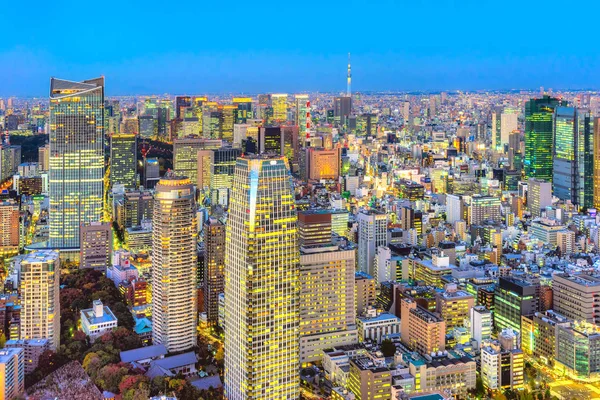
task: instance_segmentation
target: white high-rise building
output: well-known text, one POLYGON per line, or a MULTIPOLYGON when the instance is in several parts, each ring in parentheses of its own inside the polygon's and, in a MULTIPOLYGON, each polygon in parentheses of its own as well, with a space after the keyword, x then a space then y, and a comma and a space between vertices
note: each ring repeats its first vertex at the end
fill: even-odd
POLYGON ((196 345, 197 305, 197 293, 196 289, 197 267, 196 241, 197 235, 195 187, 187 177, 176 177, 173 173, 169 173, 158 182, 154 201, 152 249, 153 309, 153 343, 164 345, 169 352, 187 350, 196 345))
POLYGON ((300 295, 297 217, 288 160, 284 157, 253 156, 237 159, 232 187, 226 235, 225 288, 225 395, 230 400, 255 399, 267 400, 298 399, 300 395, 299 366, 299 299, 300 295))
POLYGON ((462 196, 458 195, 452 195, 450 194, 446 196, 446 222, 453 224, 457 221, 464 219, 464 203, 462 199, 462 196))
POLYGON ((484 340, 490 340, 492 331, 492 316, 491 311, 484 306, 476 306, 470 309, 470 318, 471 338, 477 341, 478 345, 481 346, 484 340))
POLYGON ((358 222, 358 269, 372 276, 375 276, 374 266, 374 262, 376 254, 376 249, 380 246, 387 246, 387 230, 388 218, 386 213, 374 210, 370 210, 359 213, 357 218, 358 222))
POLYGON ((48 339, 52 350, 57 350, 60 344, 60 314, 59 291, 60 265, 58 252, 47 250, 26 254, 20 265, 21 275, 20 287, 21 299, 21 339, 48 339))
POLYGON ((516 110, 510 108, 506 108, 501 115, 500 128, 501 144, 502 148, 509 143, 509 135, 518 129, 518 114, 516 110))
POLYGON ((551 205, 552 205, 552 184, 543 180, 534 178, 530 178, 527 183, 527 207, 531 214, 533 219, 541 216, 541 210, 551 205))

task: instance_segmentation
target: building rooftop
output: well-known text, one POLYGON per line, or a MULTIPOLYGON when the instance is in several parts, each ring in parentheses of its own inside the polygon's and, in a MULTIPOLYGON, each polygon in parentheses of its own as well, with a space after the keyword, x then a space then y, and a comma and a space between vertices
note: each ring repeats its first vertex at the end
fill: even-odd
POLYGON ((22 262, 27 263, 38 263, 51 262, 55 261, 59 259, 59 255, 57 251, 49 250, 39 250, 28 254, 23 258, 22 262))
POLYGON ((94 325, 116 321, 117 319, 112 312, 108 306, 103 306, 103 311, 101 316, 97 316, 94 312, 94 308, 86 309, 81 311, 81 316, 87 320, 90 325, 94 325))
POLYGON ((13 357, 21 352, 23 352, 23 349, 19 348, 6 348, 0 350, 0 364, 4 364, 10 362, 13 357))
POLYGON ((582 274, 580 275, 572 275, 565 273, 554 274, 554 276, 565 279, 573 283, 583 286, 600 286, 600 277, 582 274))
POLYGON ((155 358, 166 355, 167 351, 164 345, 160 344, 158 345, 153 345, 139 348, 127 351, 120 352, 120 357, 122 362, 133 362, 150 358, 155 358))
POLYGON ((157 366, 168 370, 180 367, 191 364, 195 364, 197 360, 196 356, 194 352, 189 352, 181 354, 156 360, 151 363, 153 366, 157 366))
POLYGON ((382 321, 395 320, 400 321, 400 318, 392 314, 388 313, 382 313, 374 317, 368 317, 362 316, 357 318, 363 322, 373 322, 382 321))

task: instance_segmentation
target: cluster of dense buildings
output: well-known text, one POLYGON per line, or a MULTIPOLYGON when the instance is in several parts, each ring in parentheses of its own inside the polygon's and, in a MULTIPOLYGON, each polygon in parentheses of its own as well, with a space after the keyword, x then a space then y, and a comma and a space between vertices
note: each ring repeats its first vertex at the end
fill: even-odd
MULTIPOLYGON (((0 194, 0 252, 8 266, 0 302, 0 333, 8 339, 0 354, 0 398, 11 398, 23 393, 24 375, 36 369, 41 353, 60 348, 60 268, 89 268, 104 272, 120 290, 136 321, 135 330, 147 347, 122 354, 121 359, 144 369, 148 377, 181 373, 195 381, 198 376, 195 353, 198 329, 224 329, 224 386, 227 399, 298 399, 302 386, 311 391, 311 375, 329 380, 332 400, 401 399, 425 395, 464 399, 480 382, 490 391, 525 388, 525 359, 541 363, 576 379, 599 380, 600 308, 600 221, 595 208, 600 204, 600 98, 587 93, 541 94, 468 94, 339 96, 274 94, 227 99, 193 96, 105 99, 103 78, 79 82, 52 79, 49 102, 36 105, 0 100, 0 122, 10 133, 48 132, 50 141, 39 149, 39 160, 22 162, 21 149, 6 142, 0 146, 0 178, 8 190, 0 194), (165 145, 164 157, 148 157, 150 143, 165 145)), ((98 300, 80 312, 80 327, 92 342, 120 324, 113 311, 98 300)))

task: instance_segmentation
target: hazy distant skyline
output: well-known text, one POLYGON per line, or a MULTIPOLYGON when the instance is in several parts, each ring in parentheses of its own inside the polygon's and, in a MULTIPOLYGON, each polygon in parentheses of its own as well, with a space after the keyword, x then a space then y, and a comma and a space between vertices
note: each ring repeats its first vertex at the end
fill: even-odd
POLYGON ((356 1, 331 0, 326 2, 306 1, 298 3, 272 1, 217 3, 213 2, 165 3, 157 0, 85 2, 64 0, 53 2, 31 0, 3 4, 3 34, 0 43, 0 96, 47 96, 50 76, 78 80, 104 75, 107 81, 107 95, 186 93, 345 91, 347 53, 352 52, 353 91, 480 90, 548 87, 557 88, 600 88, 600 53, 592 20, 584 17, 595 15, 600 9, 598 2, 583 1, 566 8, 563 1, 547 0, 544 4, 511 0, 500 2, 465 0, 412 1, 405 4, 394 0, 356 1))

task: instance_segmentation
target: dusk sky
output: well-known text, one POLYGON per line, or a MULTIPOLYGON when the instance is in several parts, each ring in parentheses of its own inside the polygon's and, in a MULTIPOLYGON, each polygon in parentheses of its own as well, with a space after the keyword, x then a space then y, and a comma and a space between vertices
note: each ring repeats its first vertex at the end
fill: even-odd
POLYGON ((536 88, 542 86, 556 88, 600 88, 600 49, 596 19, 600 9, 598 1, 567 2, 552 0, 541 2, 509 0, 503 1, 478 0, 348 1, 220 1, 168 2, 155 0, 137 1, 65 1, 31 0, 1 2, 0 96, 47 96, 50 76, 76 80, 105 75, 108 95, 177 93, 345 91, 347 53, 352 52, 353 90, 426 90, 536 88))

